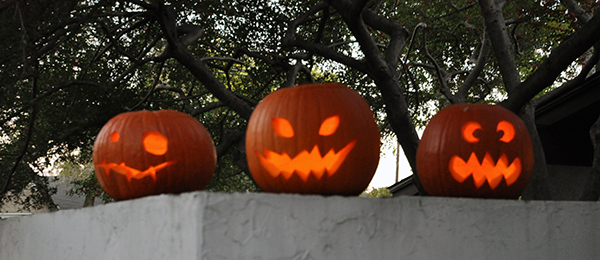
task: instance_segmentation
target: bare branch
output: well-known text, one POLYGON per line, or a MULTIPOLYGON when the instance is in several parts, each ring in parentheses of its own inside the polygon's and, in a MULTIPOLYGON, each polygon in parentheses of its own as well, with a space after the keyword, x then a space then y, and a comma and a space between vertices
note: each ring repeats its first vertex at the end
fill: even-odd
POLYGON ((486 61, 490 51, 490 40, 484 33, 484 37, 477 60, 473 69, 469 74, 457 92, 456 97, 463 102, 467 95, 469 90, 473 87, 473 85, 477 80, 479 76, 485 67, 486 61))
MULTIPOLYGON (((28 126, 26 131, 25 138, 22 148, 19 152, 14 164, 7 174, 5 183, 0 190, 0 198, 5 196, 9 189, 10 185, 19 165, 20 165, 23 158, 27 152, 33 135, 34 130, 35 122, 39 108, 37 104, 38 103, 34 103, 30 116, 28 126)), ((31 92, 32 94, 32 99, 37 99, 38 80, 38 76, 35 76, 33 80, 31 92)))
POLYGON ((466 5, 463 7, 457 7, 454 3, 450 2, 451 7, 454 9, 452 12, 449 12, 442 15, 434 18, 435 19, 444 19, 444 18, 455 14, 469 9, 475 6, 477 4, 475 2, 466 5))
POLYGON ((185 112, 191 115, 194 114, 195 110, 192 107, 189 101, 189 99, 206 94, 207 93, 202 93, 198 95, 191 96, 187 96, 182 89, 176 87, 168 86, 159 86, 161 87, 156 87, 152 92, 156 92, 164 90, 171 91, 177 93, 178 93, 179 97, 177 100, 168 100, 172 102, 177 101, 183 101, 185 112))
POLYGON ((130 111, 135 109, 142 104, 147 101, 150 96, 154 91, 156 87, 160 81, 160 77, 162 74, 162 73, 164 66, 164 62, 161 62, 158 66, 157 72, 155 77, 154 82, 147 94, 140 100, 137 104, 130 108, 125 107, 125 110, 130 111))
POLYGON ((540 104, 569 92, 573 89, 584 83, 589 73, 600 59, 600 50, 599 52, 600 45, 599 41, 595 46, 593 55, 586 63, 582 68, 578 76, 564 83, 559 87, 544 95, 540 97, 533 100, 536 105, 540 104))
POLYGON ((79 86, 84 86, 103 87, 102 85, 95 82, 81 81, 76 81, 72 82, 69 82, 53 88, 43 93, 38 95, 34 98, 29 101, 29 102, 22 104, 20 108, 14 111, 11 115, 6 117, 4 120, 0 121, 0 125, 4 125, 7 122, 21 114, 26 110, 34 106, 42 100, 47 97, 63 89, 79 86))
POLYGON ((426 30, 422 30, 422 45, 423 51, 425 55, 430 61, 433 65, 435 69, 437 77, 440 84, 439 88, 441 93, 453 104, 457 104, 461 102, 461 100, 454 96, 448 85, 445 77, 438 63, 429 52, 427 47, 426 40, 426 30))
MULTIPOLYGON (((367 73, 374 81, 381 93, 390 124, 397 136, 398 140, 402 147, 414 173, 416 173, 416 151, 419 141, 408 107, 406 100, 399 82, 399 77, 396 66, 390 67, 384 58, 383 58, 378 45, 366 27, 361 14, 366 1, 355 3, 350 0, 332 0, 328 1, 340 14, 342 18, 358 42, 366 59, 366 69, 367 73)), ((421 185, 417 175, 413 173, 413 180, 418 189, 421 194, 426 194, 421 185)))
POLYGON ((340 53, 333 49, 326 46, 320 44, 316 44, 305 40, 294 40, 289 43, 294 46, 322 56, 325 58, 338 62, 354 69, 363 73, 367 73, 367 68, 365 63, 340 53))
POLYGON ((285 87, 291 87, 295 85, 296 85, 296 79, 299 72, 302 71, 306 74, 308 78, 311 83, 315 81, 312 77, 310 70, 303 64, 302 64, 301 60, 298 60, 297 62, 288 73, 286 82, 284 86, 285 87))
POLYGON ((295 32, 298 26, 304 22, 311 16, 322 10, 323 10, 329 7, 327 3, 323 2, 322 2, 310 8, 307 12, 306 12, 302 14, 295 19, 289 22, 286 34, 281 41, 283 46, 285 46, 292 42, 295 37, 295 32))
POLYGON ((410 53, 412 49, 413 44, 417 34, 417 30, 420 28, 426 28, 428 24, 421 22, 414 27, 411 38, 409 42, 409 46, 407 51, 406 54, 407 54, 405 59, 403 63, 402 61, 403 64, 407 64, 408 58, 410 53))
POLYGON ((362 14, 364 20, 366 24, 378 30, 382 31, 386 33, 390 36, 390 42, 387 47, 385 59, 389 67, 393 67, 397 66, 402 49, 405 47, 408 36, 408 31, 401 25, 393 21, 389 20, 377 15, 377 14, 370 10, 365 10, 362 14))
POLYGON ((514 49, 510 39, 502 12, 502 7, 495 4, 493 0, 479 0, 483 16, 485 19, 486 29, 492 42, 494 53, 496 57, 506 90, 510 95, 521 82, 520 78, 514 57, 514 49))
POLYGON ((584 24, 588 23, 590 19, 591 20, 592 16, 588 13, 574 0, 560 0, 561 4, 569 9, 570 12, 574 13, 577 18, 584 24))
POLYGON ((196 58, 192 52, 184 45, 181 39, 177 37, 176 27, 175 25, 176 15, 171 7, 162 5, 158 9, 157 14, 159 22, 167 40, 169 47, 174 58, 184 66, 217 98, 245 119, 249 119, 253 109, 240 99, 221 82, 217 79, 207 65, 202 61, 196 58))
POLYGON ((182 37, 182 41, 183 45, 188 46, 193 43, 195 42, 204 35, 204 30, 202 27, 193 25, 187 25, 179 27, 178 30, 185 35, 182 37))
POLYGON ((199 59, 202 61, 216 60, 221 61, 228 61, 233 62, 239 64, 244 64, 244 62, 238 59, 231 57, 203 57, 199 59))
POLYGON ((245 136, 245 132, 233 131, 225 133, 220 139, 219 142, 216 146, 217 157, 221 157, 222 156, 235 144, 243 140, 245 136))
POLYGON ((508 99, 502 103, 505 107, 514 112, 520 110, 522 106, 528 102, 541 91, 552 84, 559 75, 563 71, 576 59, 584 53, 600 40, 600 15, 595 15, 589 22, 580 29, 574 33, 553 50, 549 56, 529 78, 522 83, 510 94, 508 99))

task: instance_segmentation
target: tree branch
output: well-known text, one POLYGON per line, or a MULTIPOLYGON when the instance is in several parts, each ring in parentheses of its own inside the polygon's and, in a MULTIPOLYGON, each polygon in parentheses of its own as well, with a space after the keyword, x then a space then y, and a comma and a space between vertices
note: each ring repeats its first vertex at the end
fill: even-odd
POLYGON ((298 73, 302 70, 308 77, 310 82, 313 84, 314 80, 311 75, 310 70, 303 64, 302 64, 301 60, 297 60, 297 62, 296 63, 288 73, 286 81, 284 87, 291 87, 295 85, 296 85, 296 80, 298 73))
POLYGON ((521 82, 520 78, 514 57, 514 49, 510 39, 502 12, 502 7, 495 4, 493 0, 479 0, 483 16, 485 20, 486 29, 492 42, 494 53, 496 57, 506 90, 510 95, 521 82))
POLYGON ((418 189, 421 194, 426 194, 416 174, 416 152, 419 140, 400 84, 396 66, 390 67, 388 63, 382 56, 379 47, 366 27, 361 14, 366 1, 356 3, 350 0, 330 0, 329 2, 340 14, 342 18, 358 42, 366 59, 366 71, 370 78, 372 78, 379 89, 384 103, 388 120, 398 139, 413 170, 413 180, 418 189))
POLYGON ((184 66, 217 98, 224 103, 243 118, 248 120, 252 112, 252 108, 240 99, 221 82, 217 79, 206 64, 195 57, 187 47, 177 35, 175 23, 176 15, 170 6, 159 5, 157 17, 168 43, 173 57, 184 66))
POLYGON ((600 40, 600 15, 595 15, 589 22, 580 29, 574 33, 553 50, 549 56, 528 79, 522 83, 510 94, 508 99, 503 102, 503 106, 514 112, 519 111, 522 106, 528 102, 541 91, 552 84, 559 75, 563 71, 575 60, 600 40))
MULTIPOLYGON (((19 152, 17 157, 13 166, 9 171, 6 177, 6 180, 0 191, 0 198, 3 198, 7 193, 13 178, 16 172, 18 167, 26 154, 32 138, 36 119, 39 108, 37 103, 34 103, 30 116, 26 134, 23 146, 19 152)), ((37 71, 33 79, 31 92, 32 96, 32 100, 37 98, 38 80, 37 71)))
POLYGON ((455 97, 452 93, 448 85, 440 67, 436 61, 430 53, 429 53, 426 42, 426 30, 422 30, 422 45, 423 51, 425 55, 432 63, 435 69, 440 84, 439 88, 441 93, 453 104, 457 104, 461 102, 461 100, 455 97))
POLYGON ((285 35, 282 39, 281 41, 283 46, 288 45, 295 37, 295 32, 298 26, 303 23, 311 16, 322 10, 323 10, 329 7, 327 3, 323 2, 320 3, 312 7, 306 12, 298 16, 297 18, 293 20, 288 23, 288 27, 285 35))
POLYGON ((393 67, 397 66, 401 51, 403 50, 406 45, 406 40, 408 37, 408 31, 401 25, 393 21, 389 20, 377 15, 376 13, 368 9, 363 11, 362 15, 365 23, 373 28, 384 32, 390 36, 390 42, 386 49, 385 59, 389 67, 393 67))
POLYGON ((155 78, 154 77, 154 82, 147 94, 140 100, 137 104, 130 108, 125 107, 125 108, 127 111, 131 111, 135 109, 142 104, 147 101, 150 96, 154 91, 156 87, 160 81, 160 77, 162 74, 162 73, 164 66, 164 62, 161 62, 158 66, 157 72, 155 78))
POLYGON ((236 131, 232 131, 224 134, 224 136, 219 140, 219 144, 217 145, 216 146, 217 157, 219 158, 225 154, 233 145, 239 142, 244 139, 245 135, 245 132, 236 131))
POLYGON ((288 43, 289 45, 303 49, 309 52, 314 53, 328 59, 338 62, 354 69, 363 73, 367 73, 367 68, 365 63, 340 53, 329 47, 304 40, 293 40, 288 43))
POLYGON ((479 76, 485 67, 486 61, 490 51, 490 41, 488 37, 484 33, 484 37, 477 60, 473 69, 469 74, 455 95, 458 100, 462 103, 468 94, 468 92, 473 86, 473 85, 477 80, 479 76))
POLYGON ((568 92, 577 87, 585 82, 589 73, 600 59, 600 52, 599 50, 600 46, 600 42, 597 42, 594 48, 594 52, 592 56, 586 63, 582 68, 578 76, 564 83, 559 87, 544 95, 540 97, 533 100, 536 106, 547 101, 547 100, 551 100, 568 92))
POLYGON ((591 20, 592 16, 588 13, 574 0, 562 0, 560 1, 563 6, 567 7, 570 12, 574 13, 577 18, 584 24, 588 23, 590 19, 591 20))

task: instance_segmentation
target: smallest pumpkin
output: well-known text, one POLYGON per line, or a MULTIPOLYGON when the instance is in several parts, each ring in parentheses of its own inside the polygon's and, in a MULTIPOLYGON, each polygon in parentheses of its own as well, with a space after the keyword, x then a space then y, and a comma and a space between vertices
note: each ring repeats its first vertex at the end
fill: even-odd
POLYGON ((116 116, 107 122, 99 133, 95 141, 93 151, 93 159, 97 179, 103 188, 109 195, 117 200, 122 200, 164 193, 178 193, 203 189, 211 179, 216 166, 216 154, 215 147, 209 133, 200 122, 188 115, 180 112, 169 110, 163 110, 155 112, 143 111, 123 113, 116 116))
POLYGON ((518 198, 527 185, 529 181, 534 162, 532 144, 527 129, 521 119, 511 112, 500 106, 480 104, 461 104, 447 107, 443 109, 431 119, 424 132, 417 151, 417 172, 423 188, 431 195, 436 196, 471 197, 492 198, 518 198))

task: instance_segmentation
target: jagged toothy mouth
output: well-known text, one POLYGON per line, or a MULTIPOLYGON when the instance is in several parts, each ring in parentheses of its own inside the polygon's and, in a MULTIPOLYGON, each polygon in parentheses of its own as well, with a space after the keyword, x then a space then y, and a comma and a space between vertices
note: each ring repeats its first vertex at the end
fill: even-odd
POLYGON ((345 160, 347 156, 356 144, 356 139, 337 152, 331 149, 322 157, 316 144, 309 153, 306 149, 291 159, 285 151, 281 154, 265 149, 263 151, 264 156, 257 152, 256 153, 263 167, 275 178, 281 175, 288 181, 295 172, 302 180, 307 181, 311 174, 320 180, 326 172, 328 176, 334 175, 345 160))
POLYGON ((112 163, 106 163, 104 160, 102 163, 94 164, 97 166, 103 168, 106 173, 109 174, 111 169, 115 172, 125 176, 129 182, 133 179, 141 179, 149 175, 156 182, 156 172, 176 163, 175 161, 171 161, 165 162, 155 166, 150 166, 147 170, 142 171, 126 166, 124 162, 120 164, 112 163))
POLYGON ((473 151, 466 163, 463 159, 456 155, 451 158, 449 164, 449 169, 454 179, 461 183, 470 176, 472 175, 476 187, 479 188, 487 181, 491 189, 495 189, 504 177, 507 185, 512 185, 518 178, 521 172, 522 167, 520 158, 515 158, 512 163, 509 164, 506 154, 501 155, 497 162, 494 162, 490 154, 486 153, 481 163, 473 151))

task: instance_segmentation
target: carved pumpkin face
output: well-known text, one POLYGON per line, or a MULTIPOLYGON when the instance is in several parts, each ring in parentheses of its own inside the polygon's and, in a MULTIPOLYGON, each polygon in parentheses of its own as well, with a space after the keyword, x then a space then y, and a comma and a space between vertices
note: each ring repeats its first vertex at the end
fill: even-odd
POLYGON ((377 167, 379 159, 379 132, 368 104, 354 91, 341 84, 308 84, 278 90, 265 97, 254 111, 249 121, 246 139, 246 153, 249 167, 256 182, 264 190, 270 192, 325 194, 357 195, 367 187, 377 167))
POLYGON ((499 106, 476 104, 462 104, 446 107, 433 117, 425 130, 417 151, 417 172, 424 189, 432 195, 441 196, 455 196, 497 198, 518 198, 528 183, 533 165, 533 153, 531 141, 524 123, 513 113, 499 106))
POLYGON ((216 154, 214 145, 207 130, 197 120, 190 116, 176 111, 165 110, 155 112, 145 111, 130 112, 121 114, 108 121, 99 133, 94 145, 93 158, 97 178, 103 188, 109 195, 118 200, 127 199, 163 193, 177 193, 202 189, 207 185, 213 175, 216 164, 216 154))

